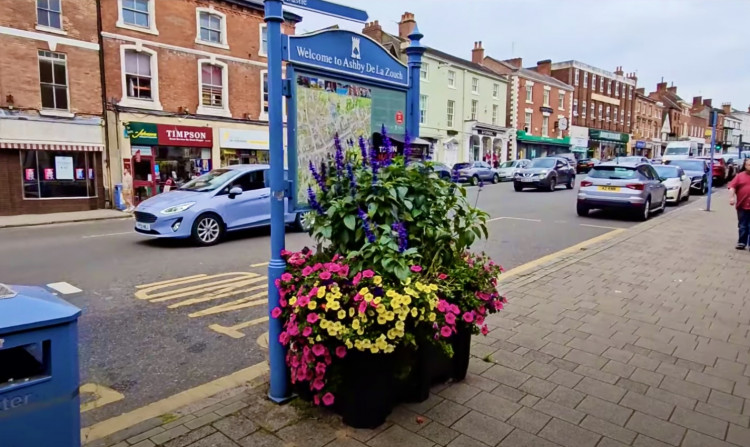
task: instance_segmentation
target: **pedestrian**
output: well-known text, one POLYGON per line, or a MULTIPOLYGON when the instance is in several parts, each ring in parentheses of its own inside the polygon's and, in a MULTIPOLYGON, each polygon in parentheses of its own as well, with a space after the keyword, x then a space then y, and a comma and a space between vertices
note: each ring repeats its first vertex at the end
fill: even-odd
POLYGON ((131 174, 130 169, 126 167, 123 174, 122 193, 123 201, 126 206, 125 212, 129 213, 133 212, 135 208, 133 204, 133 178, 131 174))
POLYGON ((735 249, 743 250, 748 246, 750 235, 750 159, 744 159, 740 173, 729 183, 729 190, 731 195, 730 200, 730 205, 735 206, 737 210, 739 238, 735 249))

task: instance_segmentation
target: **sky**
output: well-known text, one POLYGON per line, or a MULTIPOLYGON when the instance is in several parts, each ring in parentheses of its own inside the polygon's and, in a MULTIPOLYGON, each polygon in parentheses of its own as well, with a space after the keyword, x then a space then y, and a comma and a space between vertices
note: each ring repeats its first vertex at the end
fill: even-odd
MULTIPOLYGON (((744 29, 750 24, 750 0, 334 0, 338 3, 367 10, 371 21, 378 20, 386 32, 397 34, 400 17, 406 11, 414 13, 420 30, 425 36, 422 44, 470 60, 473 41, 482 41, 486 54, 498 59, 522 57, 525 68, 535 66, 537 61, 547 59, 558 62, 574 59, 592 66, 611 71, 621 65, 626 73, 637 72, 639 87, 644 87, 647 93, 655 90, 661 79, 678 86, 677 94, 690 103, 695 95, 713 99, 714 106, 730 101, 734 108, 746 111, 750 105, 750 38, 744 29)), ((305 18, 297 27, 298 35, 336 24, 346 29, 361 31, 363 25, 291 8, 305 18)))

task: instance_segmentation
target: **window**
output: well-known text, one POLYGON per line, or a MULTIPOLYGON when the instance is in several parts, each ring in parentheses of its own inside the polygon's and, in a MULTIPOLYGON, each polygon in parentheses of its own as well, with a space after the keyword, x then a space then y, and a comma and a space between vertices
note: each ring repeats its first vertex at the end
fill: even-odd
POLYGON ((594 74, 592 74, 591 83, 592 90, 594 90, 595 92, 597 85, 597 76, 594 74))
POLYGON ((125 77, 127 88, 127 95, 129 98, 153 100, 152 88, 151 55, 145 52, 139 52, 132 50, 125 50, 125 77))
POLYGON ((220 114, 228 115, 227 80, 227 67, 219 63, 211 63, 211 61, 199 62, 200 73, 201 103, 199 107, 198 113, 207 114, 217 114, 217 112, 226 112, 220 114))
POLYGON ((447 105, 447 127, 453 127, 454 121, 455 101, 451 100, 448 100, 447 105))
POLYGON ((591 119, 595 119, 596 118, 595 109, 595 104, 592 100, 591 107, 591 119))
POLYGON ((607 106, 606 109, 606 120, 609 121, 610 121, 610 106, 607 106))
POLYGON ((428 97, 425 95, 420 95, 420 124, 425 124, 428 104, 428 97))
POLYGON ((641 104, 642 103, 638 102, 636 104, 636 111, 638 114, 641 110, 641 104))
POLYGON ((611 80, 607 82, 607 94, 610 95, 612 91, 613 80, 612 82, 611 80))
POLYGON ((614 109, 614 121, 616 122, 618 119, 618 109, 616 106, 614 109))
POLYGON ((559 92, 559 98, 558 109, 560 110, 564 110, 565 97, 565 93, 563 92, 559 92))
POLYGON ((549 118, 548 116, 543 116, 543 119, 541 132, 541 136, 546 137, 548 136, 549 118))
POLYGON ((477 115, 478 101, 476 100, 472 100, 471 105, 471 118, 469 118, 473 121, 477 120, 477 115))
POLYGON ((499 98, 500 87, 499 84, 495 84, 497 83, 493 84, 493 98, 497 99, 498 98, 499 98))
POLYGON ((573 101, 573 108, 572 110, 573 116, 578 116, 578 101, 579 100, 575 99, 573 101))
POLYGON ((449 70, 447 74, 448 82, 448 86, 452 88, 455 88, 456 76, 456 72, 452 70, 449 70))
POLYGON ((604 116, 603 115, 603 105, 601 104, 600 103, 598 108, 599 116, 599 120, 603 120, 604 116))
POLYGON ((38 57, 40 78, 41 96, 42 109, 65 110, 69 110, 66 55, 47 51, 38 51, 38 57))
POLYGON ((58 29, 62 30, 61 7, 61 0, 37 0, 37 24, 40 26, 58 29))
POLYGON ((261 118, 267 118, 269 110, 269 97, 268 78, 268 74, 265 70, 261 72, 261 92, 262 96, 261 113, 261 118))
POLYGON ((226 20, 225 15, 215 10, 212 8, 196 8, 197 20, 197 34, 196 43, 205 44, 222 48, 228 48, 227 43, 226 20))
POLYGON ((472 93, 474 94, 478 94, 479 92, 479 79, 477 78, 472 78, 472 93))
POLYGON ((584 118, 586 118, 587 110, 587 101, 583 101, 582 106, 582 110, 581 110, 583 119, 584 118))
POLYGON ((155 0, 117 0, 119 8, 118 13, 119 14, 116 26, 120 27, 158 35, 156 28, 154 14, 155 0))
POLYGON ((631 101, 632 99, 632 87, 630 86, 628 86, 628 96, 631 101))
POLYGON ((605 79, 602 77, 600 77, 600 93, 604 93, 604 89, 605 79))
POLYGON ((619 94, 620 88, 620 84, 621 83, 617 82, 615 84, 615 97, 619 97, 620 93, 619 94))
POLYGON ((19 153, 23 175, 24 199, 38 199, 96 197, 97 193, 95 177, 95 168, 96 154, 89 152, 70 151, 62 152, 38 150, 24 150, 19 153))
POLYGON ((530 133, 532 128, 531 126, 532 122, 532 112, 527 111, 525 114, 524 125, 524 130, 528 133, 530 133))
POLYGON ((493 105, 492 112, 492 123, 493 125, 497 125, 498 118, 498 114, 499 106, 497 105, 493 105))
POLYGON ((420 79, 424 81, 429 81, 429 65, 425 63, 423 63, 420 70, 420 79))
POLYGON ((550 103, 550 91, 545 89, 543 95, 543 104, 545 107, 549 107, 550 103))
POLYGON ((579 78, 580 74, 579 69, 575 69, 574 74, 574 85, 577 86, 579 85, 579 78))
POLYGON ((260 34, 259 38, 260 42, 259 51, 259 56, 266 57, 268 53, 268 30, 266 24, 260 24, 259 32, 260 34))
POLYGON ((586 88, 587 88, 588 84, 588 74, 589 73, 585 72, 583 74, 583 87, 586 88))
POLYGON ((534 103, 534 86, 532 85, 526 84, 526 102, 534 103))

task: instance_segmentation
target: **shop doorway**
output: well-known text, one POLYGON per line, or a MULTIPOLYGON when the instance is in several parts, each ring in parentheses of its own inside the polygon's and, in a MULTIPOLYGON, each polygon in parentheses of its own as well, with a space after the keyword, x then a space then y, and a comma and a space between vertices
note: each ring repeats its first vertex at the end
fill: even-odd
POLYGON ((151 156, 137 156, 133 158, 132 165, 133 186, 134 194, 134 204, 137 205, 141 202, 155 195, 156 193, 155 170, 154 158, 151 156))

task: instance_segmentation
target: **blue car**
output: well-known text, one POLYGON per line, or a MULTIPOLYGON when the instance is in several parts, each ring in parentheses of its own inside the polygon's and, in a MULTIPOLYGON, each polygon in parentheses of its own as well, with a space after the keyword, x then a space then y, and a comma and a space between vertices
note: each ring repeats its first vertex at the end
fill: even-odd
MULTIPOLYGON (((135 231, 144 235, 160 238, 192 238, 197 244, 206 246, 218 243, 227 232, 270 225, 270 190, 267 178, 270 167, 266 165, 237 165, 214 170, 187 183, 178 189, 152 197, 138 205, 135 211, 135 231)), ((302 213, 288 213, 288 202, 285 198, 285 223, 304 228, 302 213)))

